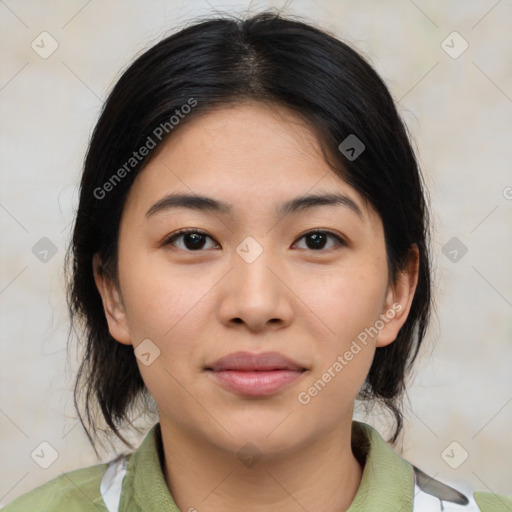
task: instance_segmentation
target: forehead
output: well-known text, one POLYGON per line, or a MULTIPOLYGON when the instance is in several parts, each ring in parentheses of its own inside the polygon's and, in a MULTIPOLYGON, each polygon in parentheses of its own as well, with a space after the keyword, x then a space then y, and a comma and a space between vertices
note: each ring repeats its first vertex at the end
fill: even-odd
POLYGON ((261 207, 265 204, 271 205, 273 211, 279 211, 278 205, 298 196, 322 193, 339 193, 352 200, 359 208, 364 217, 369 218, 372 214, 362 196, 333 171, 326 162, 317 137, 307 123, 291 110, 281 107, 252 102, 222 108, 198 115, 178 128, 168 139, 155 156, 140 173, 134 182, 127 205, 141 210, 171 192, 214 197, 232 205, 230 214, 235 214, 239 208, 246 208, 250 205, 261 207))
POLYGON ((293 172, 298 179, 318 178, 329 170, 322 158, 321 150, 315 135, 302 119, 291 111, 283 107, 267 105, 260 102, 249 102, 238 105, 220 108, 200 115, 182 127, 170 137, 157 158, 186 166, 188 171, 187 175, 192 179, 199 175, 206 180, 212 174, 217 176, 221 173, 257 183, 268 182, 278 184, 281 176, 288 177, 293 172))

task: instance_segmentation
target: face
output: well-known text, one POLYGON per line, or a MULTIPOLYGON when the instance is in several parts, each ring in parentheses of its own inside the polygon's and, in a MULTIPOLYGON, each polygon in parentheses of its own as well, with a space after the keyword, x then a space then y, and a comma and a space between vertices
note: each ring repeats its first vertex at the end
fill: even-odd
POLYGON ((119 289, 97 271, 98 257, 95 261, 95 280, 102 296, 110 332, 118 342, 133 345, 142 377, 158 406, 161 424, 224 450, 235 451, 249 441, 270 454, 295 449, 351 422, 354 400, 370 368, 375 348, 392 342, 406 319, 416 284, 415 267, 395 284, 389 284, 383 227, 379 216, 360 195, 327 166, 312 130, 291 112, 282 108, 249 103, 204 114, 181 127, 133 182, 121 220, 118 251, 119 289), (245 391, 229 389, 209 369, 218 359, 239 350, 251 353, 278 352, 298 364, 301 372, 280 372, 289 383, 263 394, 258 386, 245 391), (161 201, 172 193, 211 197, 210 208, 190 201, 187 206, 161 201), (299 202, 307 196, 344 195, 339 201, 299 202), (213 208, 213 201, 225 203, 225 207, 213 208), (178 234, 185 228, 195 233, 178 234))

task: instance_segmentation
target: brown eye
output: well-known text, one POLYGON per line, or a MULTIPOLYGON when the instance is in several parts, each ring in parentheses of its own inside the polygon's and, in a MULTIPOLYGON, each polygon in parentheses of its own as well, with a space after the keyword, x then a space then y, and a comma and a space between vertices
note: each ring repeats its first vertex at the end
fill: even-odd
MULTIPOLYGON (((342 238, 336 234, 329 231, 316 230, 305 234, 298 240, 305 239, 306 241, 306 249, 315 251, 319 251, 324 250, 328 242, 329 238, 335 240, 336 243, 334 247, 339 246, 346 246, 346 242, 342 238)), ((332 250, 332 246, 327 248, 332 250)))
POLYGON ((206 249, 205 246, 206 239, 214 240, 203 232, 196 229, 184 229, 174 234, 164 242, 164 245, 175 245, 175 241, 182 238, 182 246, 177 248, 187 251, 192 252, 206 249))
MULTIPOLYGON (((163 245, 172 245, 182 250, 192 252, 209 249, 206 247, 207 239, 213 240, 210 236, 203 232, 193 228, 181 230, 174 234, 165 241, 163 245), (180 240, 182 245, 178 246, 175 241, 180 240)), ((338 247, 347 245, 344 239, 332 232, 323 230, 315 230, 301 236, 299 240, 306 239, 306 245, 305 249, 318 252, 331 249, 338 247), (328 244, 329 240, 334 240, 335 244, 330 246, 328 244)), ((294 246, 298 245, 295 242, 294 246)))

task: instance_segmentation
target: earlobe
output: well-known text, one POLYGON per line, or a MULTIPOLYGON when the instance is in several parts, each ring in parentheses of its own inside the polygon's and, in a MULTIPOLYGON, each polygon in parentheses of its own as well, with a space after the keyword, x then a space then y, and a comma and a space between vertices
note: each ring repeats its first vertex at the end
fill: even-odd
POLYGON ((419 251, 417 245, 413 244, 410 250, 407 267, 398 275, 396 283, 390 285, 381 318, 384 325, 376 337, 376 347, 382 347, 388 345, 396 339, 399 331, 406 321, 410 310, 415 293, 418 281, 419 267, 419 251))
POLYGON ((120 293, 116 285, 111 278, 107 275, 103 269, 100 255, 95 253, 92 260, 94 278, 98 291, 102 299, 103 307, 111 336, 121 343, 128 345, 132 344, 126 319, 126 314, 120 293))

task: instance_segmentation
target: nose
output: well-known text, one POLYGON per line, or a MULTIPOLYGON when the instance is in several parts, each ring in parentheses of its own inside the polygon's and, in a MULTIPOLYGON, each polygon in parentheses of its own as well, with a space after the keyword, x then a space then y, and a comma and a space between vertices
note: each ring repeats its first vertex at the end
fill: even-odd
POLYGON ((220 290, 221 295, 218 312, 222 323, 232 327, 236 324, 243 324, 248 329, 255 332, 270 328, 279 329, 291 323, 293 315, 293 303, 294 295, 286 281, 286 272, 283 264, 272 253, 271 249, 264 249, 254 260, 244 254, 243 250, 234 254, 232 260, 232 269, 223 281, 220 290))

